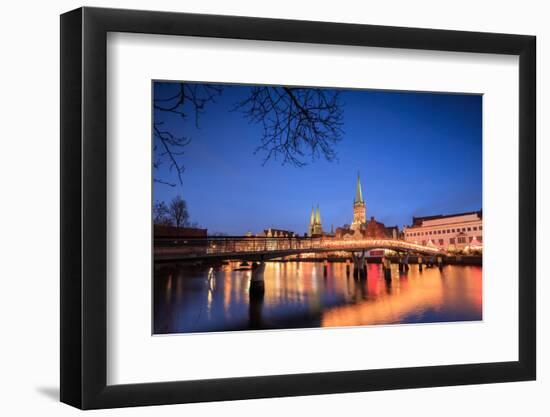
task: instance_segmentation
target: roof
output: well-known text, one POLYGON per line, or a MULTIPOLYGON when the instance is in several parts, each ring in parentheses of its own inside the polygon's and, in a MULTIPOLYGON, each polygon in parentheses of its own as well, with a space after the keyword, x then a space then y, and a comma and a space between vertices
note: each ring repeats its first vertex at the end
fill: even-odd
POLYGON ((463 213, 447 214, 446 215, 440 214, 436 215, 426 216, 419 217, 413 216, 412 221, 413 226, 420 226, 424 221, 449 218, 464 216, 467 215, 477 214, 481 219, 482 217, 482 210, 478 210, 480 211, 461 212, 463 213))

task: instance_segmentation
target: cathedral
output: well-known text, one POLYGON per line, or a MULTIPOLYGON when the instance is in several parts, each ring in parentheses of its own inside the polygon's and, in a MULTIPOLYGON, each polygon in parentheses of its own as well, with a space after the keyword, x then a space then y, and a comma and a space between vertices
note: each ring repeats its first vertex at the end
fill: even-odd
POLYGON ((308 232, 308 236, 313 237, 322 237, 341 239, 385 238, 392 238, 396 239, 400 234, 399 230, 397 226, 387 227, 372 216, 367 221, 366 208, 366 203, 363 197, 360 175, 358 172, 353 205, 353 216, 351 224, 338 227, 334 233, 332 226, 330 233, 324 232, 322 228, 320 210, 319 205, 311 210, 308 232))
POLYGON ((357 176, 356 192, 353 207, 353 220, 351 226, 351 228, 354 232, 363 230, 366 225, 366 204, 363 199, 360 178, 359 172, 357 176))
POLYGON ((360 176, 358 172, 355 193, 355 198, 353 204, 353 217, 351 225, 337 228, 336 230, 335 237, 339 239, 387 238, 397 238, 399 234, 399 230, 397 226, 387 227, 382 223, 378 221, 372 216, 367 221, 366 208, 367 210, 366 203, 363 197, 360 176))
POLYGON ((321 222, 320 209, 318 204, 316 212, 312 206, 312 209, 310 219, 310 223, 308 231, 308 235, 311 237, 316 236, 320 236, 324 235, 321 222))

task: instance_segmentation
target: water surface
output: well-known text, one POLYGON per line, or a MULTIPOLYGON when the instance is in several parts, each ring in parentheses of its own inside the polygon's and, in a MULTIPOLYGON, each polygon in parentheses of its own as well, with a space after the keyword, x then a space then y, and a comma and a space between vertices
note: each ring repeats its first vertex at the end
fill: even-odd
POLYGON ((265 291, 262 297, 249 292, 251 276, 251 271, 237 271, 237 263, 214 268, 172 264, 155 265, 154 286, 154 334, 247 330, 353 326, 385 324, 445 322, 454 321, 473 321, 482 319, 482 268, 478 266, 444 266, 441 271, 437 268, 425 268, 421 273, 417 265, 411 265, 409 273, 399 273, 396 265, 393 266, 391 280, 385 280, 380 264, 368 264, 368 279, 358 280, 346 274, 346 265, 342 263, 329 263, 325 275, 322 262, 268 262, 265 271, 265 291))

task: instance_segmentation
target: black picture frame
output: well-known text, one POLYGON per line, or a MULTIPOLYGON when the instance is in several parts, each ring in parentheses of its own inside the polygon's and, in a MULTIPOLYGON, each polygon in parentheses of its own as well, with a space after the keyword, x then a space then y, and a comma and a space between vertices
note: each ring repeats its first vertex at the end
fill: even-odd
POLYGON ((95 8, 85 7, 61 15, 61 371, 61 401, 79 408, 86 409, 290 396, 532 380, 536 378, 536 130, 536 38, 531 36, 302 21, 95 8), (328 44, 517 55, 519 59, 519 315, 519 361, 506 362, 316 373, 120 385, 109 386, 106 382, 107 368, 107 284, 107 172, 106 49, 108 32, 122 32, 328 44))

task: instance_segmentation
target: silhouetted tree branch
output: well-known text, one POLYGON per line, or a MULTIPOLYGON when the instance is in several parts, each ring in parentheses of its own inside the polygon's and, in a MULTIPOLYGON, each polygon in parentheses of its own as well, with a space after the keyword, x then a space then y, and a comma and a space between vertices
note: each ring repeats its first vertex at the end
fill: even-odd
POLYGON ((264 164, 272 158, 282 157, 282 165, 287 163, 300 167, 306 165, 305 158, 315 159, 322 155, 326 160, 331 161, 337 157, 333 146, 342 138, 343 108, 338 91, 318 88, 270 87, 253 87, 248 98, 238 103, 235 108, 241 110, 245 116, 251 122, 261 124, 263 128, 263 134, 261 140, 261 145, 256 148, 256 152, 265 151, 266 155, 264 159, 264 164))
MULTIPOLYGON (((340 141, 343 134, 343 105, 338 91, 319 88, 278 87, 259 86, 252 87, 248 97, 235 105, 234 110, 241 111, 250 122, 259 124, 264 128, 259 144, 254 153, 265 152, 263 165, 272 159, 282 158, 282 164, 289 164, 300 167, 306 165, 306 159, 313 160, 322 156, 330 162, 336 158, 335 144, 340 141)), ((185 83, 174 83, 174 92, 167 97, 155 97, 153 105, 156 112, 172 114, 184 119, 194 114, 194 123, 198 127, 199 117, 204 111, 207 104, 214 101, 223 92, 223 85, 185 83)), ((177 136, 165 128, 162 121, 157 119, 156 114, 153 130, 155 156, 154 167, 158 168, 164 160, 169 162, 171 171, 175 171, 181 185, 184 168, 180 158, 184 153, 183 149, 191 142, 191 138, 177 136)), ((155 178, 155 181, 172 186, 177 184, 155 178)))
POLYGON ((158 225, 169 226, 173 224, 170 218, 170 213, 168 207, 164 201, 156 201, 153 206, 153 224, 158 225))
MULTIPOLYGON (((208 84, 175 83, 175 94, 165 97, 155 97, 153 103, 155 112, 171 113, 185 119, 190 115, 193 115, 195 124, 198 128, 199 115, 204 112, 205 105, 209 102, 213 102, 222 92, 222 87, 208 84)), ((179 157, 184 154, 183 148, 191 142, 190 138, 183 136, 176 136, 171 132, 163 128, 163 121, 159 121, 155 113, 153 129, 155 160, 152 162, 156 170, 165 160, 169 162, 169 169, 176 172, 180 185, 182 182, 182 174, 185 169, 179 157)), ((172 186, 177 184, 155 178, 155 182, 161 183, 172 186)))

